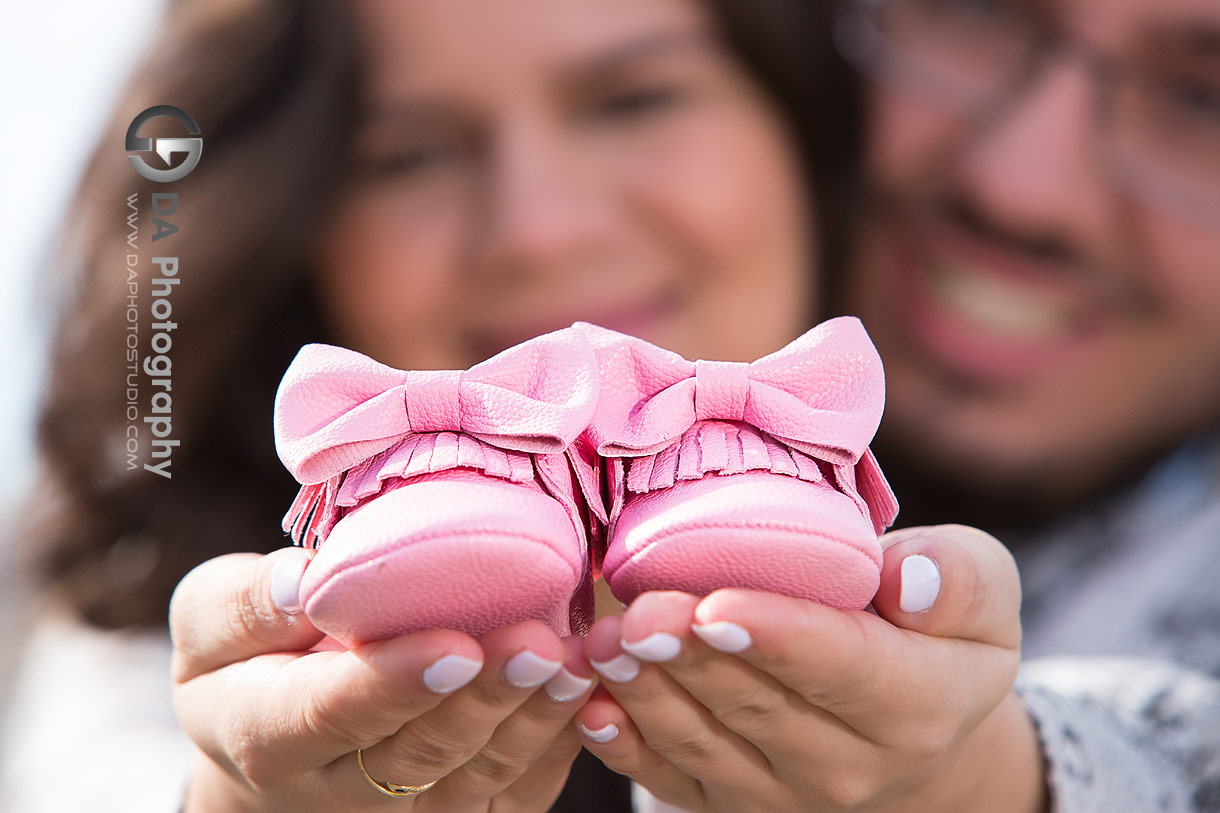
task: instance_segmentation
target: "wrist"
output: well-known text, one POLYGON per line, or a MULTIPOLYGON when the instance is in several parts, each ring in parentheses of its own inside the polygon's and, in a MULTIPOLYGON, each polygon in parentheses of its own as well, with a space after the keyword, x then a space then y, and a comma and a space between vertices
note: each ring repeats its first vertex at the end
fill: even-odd
POLYGON ((1036 729, 1021 700, 1015 693, 1011 692, 980 724, 959 749, 960 758, 955 769, 965 781, 957 786, 966 792, 959 794, 952 805, 943 809, 964 811, 987 810, 1002 813, 1044 813, 1049 810, 1049 793, 1046 783, 1044 760, 1036 729))
POLYGON ((929 810, 966 813, 984 810, 996 813, 1047 813, 1049 807, 1042 753, 1035 728, 1017 695, 1010 692, 974 730, 947 752, 916 791, 883 808, 888 813, 929 810))
POLYGON ((226 772, 204 753, 197 751, 193 770, 186 790, 182 813, 247 813, 256 809, 253 802, 251 790, 226 772))

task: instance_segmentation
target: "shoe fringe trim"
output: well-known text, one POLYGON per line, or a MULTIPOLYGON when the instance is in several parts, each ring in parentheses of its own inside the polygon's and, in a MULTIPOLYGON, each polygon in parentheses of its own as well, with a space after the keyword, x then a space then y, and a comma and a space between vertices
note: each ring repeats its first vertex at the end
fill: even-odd
MULTIPOLYGON (((655 454, 629 458, 626 462, 626 491, 639 494, 671 487, 678 481, 700 479, 710 474, 729 475, 753 471, 766 471, 811 482, 827 482, 852 499, 880 534, 892 523, 897 514, 898 504, 871 451, 867 450, 855 465, 838 465, 818 459, 790 447, 766 433, 745 423, 710 420, 698 422, 671 444, 655 454)), ((611 514, 616 518, 622 505, 614 505, 611 514)), ((611 493, 622 494, 621 490, 614 489, 611 493)))
POLYGON ((521 483, 534 482, 536 478, 571 511, 576 511, 574 499, 566 491, 579 487, 584 491, 591 489, 587 480, 594 476, 586 463, 571 461, 576 473, 564 473, 568 466, 563 454, 540 455, 501 449, 466 434, 450 432, 411 434, 396 444, 323 483, 303 485, 283 518, 281 526, 295 544, 310 549, 316 549, 325 539, 345 511, 382 492, 390 481, 459 468, 477 470, 487 475, 521 483))

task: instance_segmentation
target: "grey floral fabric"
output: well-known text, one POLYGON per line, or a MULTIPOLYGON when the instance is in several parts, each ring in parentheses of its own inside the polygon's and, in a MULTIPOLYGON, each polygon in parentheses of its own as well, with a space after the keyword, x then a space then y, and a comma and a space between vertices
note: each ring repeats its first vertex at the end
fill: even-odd
POLYGON ((1023 580, 1024 665, 1016 688, 1036 723, 1045 755, 1053 808, 1058 813, 1093 811, 1220 811, 1220 445, 1212 438, 1185 447, 1139 483, 1040 535, 1013 544, 1023 580))

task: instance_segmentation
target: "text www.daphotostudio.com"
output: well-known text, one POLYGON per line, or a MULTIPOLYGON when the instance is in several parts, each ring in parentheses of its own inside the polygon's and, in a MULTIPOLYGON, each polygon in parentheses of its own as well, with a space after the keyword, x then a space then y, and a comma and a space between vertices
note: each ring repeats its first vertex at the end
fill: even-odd
MULTIPOLYGON (((125 391, 126 427, 125 453, 127 469, 139 467, 143 453, 142 432, 146 427, 151 436, 147 458, 142 464, 145 470, 170 479, 173 451, 180 443, 172 437, 173 419, 172 359, 173 333, 179 325, 173 319, 172 293, 180 283, 179 258, 155 244, 178 234, 179 228, 172 219, 181 205, 178 192, 150 192, 152 242, 157 249, 148 266, 150 273, 156 270, 147 287, 151 298, 146 329, 140 308, 141 288, 140 225, 141 196, 138 192, 127 196, 126 305, 125 309, 126 387, 125 391), (141 330, 148 329, 148 352, 141 357, 141 330), (145 378, 149 394, 146 414, 141 414, 145 378)), ((125 145, 131 165, 145 179, 160 184, 181 180, 195 168, 202 154, 202 134, 196 122, 178 107, 159 105, 144 110, 133 119, 127 131, 125 145), (142 137, 139 132, 148 121, 166 117, 177 121, 187 129, 188 137, 142 137), (145 156, 156 152, 165 168, 150 167, 145 156), (185 158, 177 167, 170 165, 173 153, 185 153, 185 158)))

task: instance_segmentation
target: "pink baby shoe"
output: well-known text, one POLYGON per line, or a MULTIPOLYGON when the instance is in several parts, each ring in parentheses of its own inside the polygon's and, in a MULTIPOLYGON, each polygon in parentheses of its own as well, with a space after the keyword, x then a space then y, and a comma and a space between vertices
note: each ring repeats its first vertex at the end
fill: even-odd
POLYGON ((752 363, 689 360, 640 339, 585 323, 577 323, 597 352, 601 378, 599 401, 586 438, 606 461, 610 500, 609 525, 602 571, 616 598, 628 603, 645 590, 677 590, 703 596, 722 587, 752 588, 806 598, 839 608, 863 608, 878 589, 882 556, 877 537, 896 517, 898 504, 868 447, 879 424, 885 399, 881 360, 858 319, 843 316, 817 326, 781 350, 752 363))
POLYGON ((340 347, 311 343, 300 350, 279 386, 275 407, 275 439, 281 460, 303 486, 282 522, 294 542, 317 551, 304 572, 300 595, 305 614, 318 628, 346 646, 430 628, 456 628, 474 635, 525 619, 540 619, 562 635, 585 632, 592 619, 592 580, 587 528, 606 517, 597 485, 596 454, 576 441, 594 412, 598 385, 597 359, 580 331, 569 327, 525 342, 465 371, 402 371, 340 347))

